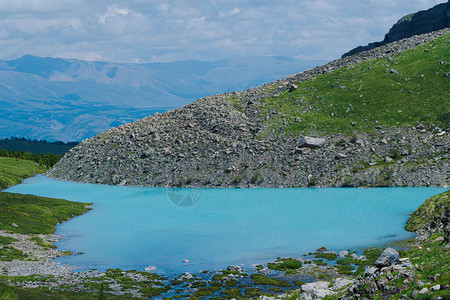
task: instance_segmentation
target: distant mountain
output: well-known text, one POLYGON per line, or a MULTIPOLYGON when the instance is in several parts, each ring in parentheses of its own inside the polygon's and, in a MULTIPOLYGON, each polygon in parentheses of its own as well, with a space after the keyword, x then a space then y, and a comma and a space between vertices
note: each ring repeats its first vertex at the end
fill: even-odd
POLYGON ((415 35, 418 35, 450 27, 450 1, 447 2, 437 5, 432 8, 407 15, 402 18, 395 24, 393 26, 385 36, 384 41, 371 43, 365 46, 360 46, 342 55, 343 58, 360 52, 369 50, 398 40, 411 37, 415 35))
POLYGON ((325 61, 302 61, 284 57, 247 57, 230 59, 213 62, 197 61, 183 61, 168 63, 154 63, 142 64, 82 61, 73 59, 47 58, 26 55, 16 60, 0 61, 0 138, 14 136, 40 139, 68 141, 85 139, 112 127, 144 117, 158 111, 164 111, 170 108, 179 107, 192 102, 196 99, 207 95, 248 89, 321 64, 325 61))

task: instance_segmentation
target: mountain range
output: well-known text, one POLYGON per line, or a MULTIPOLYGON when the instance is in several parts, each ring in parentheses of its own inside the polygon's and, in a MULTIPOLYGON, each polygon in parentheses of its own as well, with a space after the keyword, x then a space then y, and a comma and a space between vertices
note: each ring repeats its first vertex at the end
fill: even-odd
POLYGON ((151 63, 143 64, 87 61, 57 58, 46 58, 27 55, 15 60, 0 61, 0 138, 15 136, 38 139, 69 141, 89 138, 114 126, 130 122, 149 115, 185 105, 207 95, 251 88, 324 63, 324 61, 305 61, 282 57, 243 57, 212 62, 200 61, 182 61, 167 63, 151 63))

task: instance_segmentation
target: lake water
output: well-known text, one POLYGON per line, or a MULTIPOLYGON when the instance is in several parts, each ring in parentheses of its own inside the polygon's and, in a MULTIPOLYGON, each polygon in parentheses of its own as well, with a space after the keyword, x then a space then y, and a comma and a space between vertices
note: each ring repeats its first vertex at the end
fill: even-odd
POLYGON ((404 228, 408 216, 430 196, 443 192, 446 188, 410 188, 280 189, 179 189, 126 187, 86 184, 53 180, 42 175, 25 180, 23 184, 8 188, 8 192, 24 193, 94 203, 92 211, 57 226, 56 233, 64 235, 63 239, 57 243, 58 249, 80 252, 84 254, 58 258, 58 262, 103 270, 111 267, 125 269, 142 269, 148 266, 156 266, 159 272, 194 272, 207 269, 224 268, 232 264, 247 265, 269 262, 277 257, 299 257, 322 246, 335 251, 368 247, 412 237, 404 228), (191 260, 186 265, 184 259, 191 260))

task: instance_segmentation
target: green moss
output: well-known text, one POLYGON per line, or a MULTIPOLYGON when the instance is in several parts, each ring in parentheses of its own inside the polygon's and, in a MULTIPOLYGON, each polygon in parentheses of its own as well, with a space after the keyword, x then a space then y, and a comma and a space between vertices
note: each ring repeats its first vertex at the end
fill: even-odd
POLYGON ((227 289, 221 292, 221 293, 225 299, 242 299, 243 296, 240 290, 241 289, 234 288, 236 289, 227 289))
POLYGON ((355 261, 354 259, 349 257, 344 257, 346 258, 340 258, 336 260, 336 264, 341 265, 348 265, 356 262, 355 261))
POLYGON ((53 233, 55 229, 54 226, 75 216, 80 215, 88 211, 87 203, 73 202, 61 199, 56 199, 31 195, 18 194, 2 192, 0 194, 0 229, 12 231, 16 233, 27 234, 53 233), (13 226, 14 222, 18 227, 13 226))
POLYGON ((194 293, 193 296, 196 297, 210 296, 214 294, 216 292, 220 290, 222 288, 215 286, 210 286, 208 287, 203 287, 199 288, 199 290, 194 293))
POLYGON ((445 192, 427 199, 411 216, 408 220, 405 228, 409 231, 416 231, 423 228, 428 224, 429 224, 433 221, 435 216, 443 213, 444 209, 450 205, 450 190, 445 192))
POLYGON ((238 281, 237 281, 233 279, 229 280, 227 280, 224 285, 226 287, 233 287, 237 285, 238 281))
POLYGON ((253 287, 245 290, 244 293, 246 297, 252 297, 250 298, 257 297, 258 297, 264 294, 264 293, 261 289, 253 287))
POLYGON ((0 299, 9 300, 34 299, 32 300, 68 300, 66 299, 76 300, 109 299, 113 300, 118 299, 132 299, 133 297, 126 295, 116 295, 105 293, 101 290, 98 292, 85 292, 73 291, 51 290, 47 288, 23 288, 10 286, 0 281, 0 299))
POLYGON ((380 249, 366 249, 365 251, 364 249, 363 255, 367 258, 368 262, 368 264, 374 264, 375 262, 382 253, 384 251, 380 249))
POLYGON ((269 291, 273 293, 280 293, 284 292, 284 290, 278 287, 273 287, 269 288, 269 291))
POLYGON ((329 260, 335 260, 337 258, 337 254, 333 253, 316 253, 314 254, 316 258, 323 258, 329 260))
POLYGON ((277 263, 268 263, 267 266, 268 268, 276 270, 283 271, 295 269, 298 269, 302 267, 302 262, 292 258, 282 258, 284 259, 279 259, 275 262, 277 263))
POLYGON ((156 287, 148 286, 150 287, 146 287, 142 288, 139 290, 141 294, 145 297, 152 297, 157 296, 169 290, 169 288, 167 287, 156 287))
POLYGON ((337 265, 336 268, 337 269, 339 274, 346 275, 352 275, 353 273, 354 267, 351 265, 337 265))
POLYGON ((299 287, 307 283, 304 281, 295 281, 293 282, 296 286, 300 286, 299 287))
POLYGON ((206 286, 206 283, 201 281, 197 281, 199 282, 193 282, 191 285, 192 288, 197 288, 206 286))
POLYGON ((290 287, 291 285, 287 282, 286 281, 272 278, 268 278, 267 276, 260 274, 252 274, 251 277, 255 284, 260 285, 269 285, 285 287, 290 287))
POLYGON ((316 265, 321 266, 326 266, 329 264, 325 262, 321 259, 318 260, 313 260, 316 265))

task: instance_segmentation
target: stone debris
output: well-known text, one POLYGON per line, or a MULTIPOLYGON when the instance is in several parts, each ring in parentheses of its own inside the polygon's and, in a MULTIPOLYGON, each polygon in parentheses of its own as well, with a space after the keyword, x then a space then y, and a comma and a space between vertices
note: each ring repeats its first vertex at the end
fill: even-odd
MULTIPOLYGON (((315 137, 275 135, 264 120, 280 116, 284 128, 297 120, 274 110, 263 116, 261 112, 264 98, 295 89, 296 84, 335 70, 348 67, 360 62, 382 57, 390 57, 447 33, 450 29, 443 30, 409 38, 332 62, 247 91, 210 96, 178 109, 155 115, 111 129, 83 142, 66 153, 62 159, 47 173, 49 177, 73 181, 117 185, 152 186, 217 187, 282 187, 399 186, 448 186, 450 169, 447 149, 450 145, 448 134, 440 136, 425 126, 398 128, 388 128, 369 133, 358 133, 354 139, 341 134, 322 136, 318 133, 315 137), (375 163, 368 166, 361 162, 375 163)), ((375 122, 373 127, 381 129, 375 122)))

